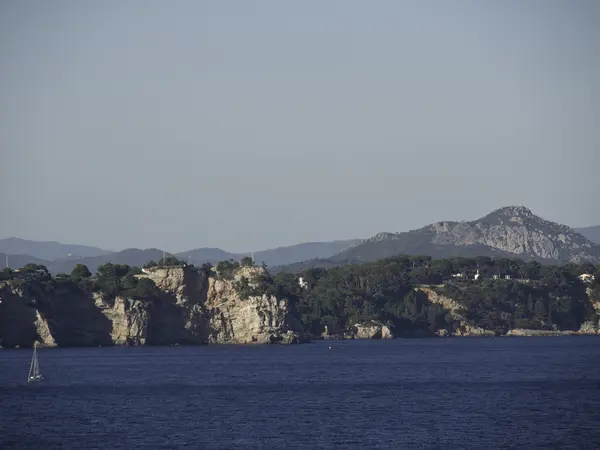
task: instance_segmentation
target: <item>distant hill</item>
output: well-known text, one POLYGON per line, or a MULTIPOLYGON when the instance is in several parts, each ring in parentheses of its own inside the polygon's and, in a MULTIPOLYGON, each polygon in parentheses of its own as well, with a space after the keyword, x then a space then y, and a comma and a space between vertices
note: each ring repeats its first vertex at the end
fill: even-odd
POLYGON ((600 245, 600 225, 592 226, 579 228, 575 228, 575 231, 579 233, 585 237, 589 240, 595 243, 600 245))
POLYGON ((353 239, 351 240, 342 240, 327 242, 309 242, 262 251, 254 252, 254 259, 259 263, 264 262, 268 267, 303 261, 309 259, 324 258, 328 258, 353 246, 363 241, 359 239, 353 239))
MULTIPOLYGON (((8 267, 15 269, 21 268, 28 264, 35 264, 48 266, 49 262, 45 260, 33 257, 29 255, 18 255, 8 254, 8 267)), ((6 267, 7 257, 7 253, 0 253, 0 269, 4 269, 6 267)))
POLYGON ((215 264, 221 261, 232 259, 237 260, 241 258, 239 255, 222 250, 218 248, 200 248, 192 250, 186 251, 175 254, 177 258, 195 265, 200 265, 208 262, 212 264, 215 264))
MULTIPOLYGON (((362 241, 358 239, 351 240, 343 240, 328 242, 310 242, 260 251, 252 253, 257 264, 264 262, 267 266, 273 266, 285 264, 289 264, 315 258, 328 258, 362 241)), ((232 253, 216 248, 201 248, 184 252, 178 253, 175 256, 185 261, 189 261, 194 264, 198 265, 207 262, 214 264, 221 261, 229 259, 239 260, 244 257, 252 255, 251 253, 232 253)))
MULTIPOLYGON (((52 274, 63 273, 70 273, 77 264, 85 264, 91 272, 95 273, 100 265, 110 262, 114 264, 127 264, 131 266, 136 266, 141 267, 147 262, 152 260, 156 261, 163 256, 163 251, 155 248, 149 249, 132 249, 134 248, 111 253, 106 255, 89 258, 84 258, 54 261, 46 264, 49 270, 52 274)), ((171 255, 169 252, 166 252, 167 257, 171 255)))
POLYGON ((51 261, 63 258, 76 257, 95 257, 110 254, 112 252, 95 247, 81 245, 67 244, 45 241, 33 241, 13 237, 0 240, 0 252, 12 255, 27 255, 44 260, 51 261))
POLYGON ((413 231, 401 233, 381 233, 329 258, 298 263, 288 266, 277 266, 275 270, 292 271, 301 270, 311 267, 328 267, 345 264, 372 261, 400 254, 430 256, 434 258, 465 257, 480 256, 518 258, 526 260, 536 260, 544 263, 589 262, 600 263, 600 247, 567 226, 548 221, 535 215, 527 208, 520 206, 511 206, 496 210, 484 217, 471 222, 438 222, 413 231))
MULTIPOLYGON (((257 263, 264 263, 269 266, 289 264, 318 257, 329 257, 362 241, 356 239, 330 242, 319 242, 305 243, 262 251, 253 253, 257 263)), ((93 274, 99 266, 108 262, 140 267, 151 260, 159 260, 162 256, 162 250, 156 249, 127 249, 122 251, 105 254, 100 256, 80 258, 74 257, 63 258, 50 262, 45 263, 51 273, 70 273, 77 264, 85 264, 93 274)), ((175 254, 177 258, 195 265, 200 265, 207 262, 214 264, 224 260, 232 259, 237 260, 250 255, 249 253, 232 253, 216 248, 200 248, 175 254)))

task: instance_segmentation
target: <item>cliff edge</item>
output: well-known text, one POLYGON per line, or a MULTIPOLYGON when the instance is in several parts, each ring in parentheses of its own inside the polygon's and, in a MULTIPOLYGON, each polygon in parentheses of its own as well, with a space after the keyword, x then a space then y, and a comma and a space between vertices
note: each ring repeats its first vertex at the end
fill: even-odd
POLYGON ((0 345, 5 348, 31 347, 36 341, 45 346, 63 346, 156 345, 227 343, 233 344, 254 343, 300 343, 305 341, 299 327, 294 328, 288 300, 271 295, 258 283, 247 280, 268 280, 270 276, 264 268, 253 266, 239 268, 225 278, 210 270, 187 267, 154 268, 134 277, 138 282, 144 279, 151 280, 149 293, 142 295, 109 295, 104 292, 81 288, 75 283, 51 278, 34 283, 19 279, 0 282, 0 345))

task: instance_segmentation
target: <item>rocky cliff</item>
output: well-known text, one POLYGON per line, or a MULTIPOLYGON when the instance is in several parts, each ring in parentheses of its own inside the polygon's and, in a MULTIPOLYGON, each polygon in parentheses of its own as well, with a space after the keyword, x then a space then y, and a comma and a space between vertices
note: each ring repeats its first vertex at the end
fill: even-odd
POLYGON ((427 287, 421 287, 416 290, 425 294, 429 302, 441 305, 451 315, 455 322, 454 326, 450 329, 443 329, 437 330, 436 334, 440 336, 447 336, 451 335, 460 336, 495 336, 494 332, 473 325, 466 317, 467 312, 464 306, 452 299, 444 295, 438 293, 432 289, 427 287))
POLYGON ((535 215, 528 208, 516 206, 499 209, 478 220, 470 222, 439 222, 427 227, 434 235, 432 242, 436 244, 465 246, 478 244, 512 254, 562 262, 573 262, 577 263, 587 261, 600 262, 600 248, 580 234, 566 226, 543 219, 535 215))
MULTIPOLYGON (((422 286, 415 289, 426 295, 429 302, 441 305, 451 316, 454 320, 454 325, 450 328, 440 329, 436 331, 436 335, 441 336, 496 336, 495 332, 474 325, 467 317, 467 311, 465 307, 453 299, 436 291, 429 287, 422 286)), ((580 329, 566 330, 541 330, 517 328, 506 331, 506 336, 548 336, 571 335, 591 335, 600 334, 600 321, 587 321, 582 323, 580 329)), ((592 293, 588 288, 588 297, 597 314, 600 314, 600 302, 593 300, 592 293)))
POLYGON ((0 281, 0 343, 3 347, 30 346, 36 341, 48 346, 158 345, 224 343, 296 343, 304 341, 301 333, 296 332, 286 299, 266 294, 246 295, 240 293, 237 284, 242 278, 246 280, 258 279, 267 275, 262 267, 242 267, 229 280, 189 267, 175 267, 155 270, 137 277, 150 279, 157 285, 159 293, 151 298, 108 297, 100 293, 76 289, 73 284, 46 284, 44 289, 33 289, 23 280, 0 281))

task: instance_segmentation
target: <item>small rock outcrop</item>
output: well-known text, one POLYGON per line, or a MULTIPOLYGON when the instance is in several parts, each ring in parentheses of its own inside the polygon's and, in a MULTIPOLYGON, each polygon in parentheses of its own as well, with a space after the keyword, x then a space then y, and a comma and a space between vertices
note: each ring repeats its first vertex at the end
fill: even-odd
POLYGON ((422 287, 415 289, 424 293, 427 297, 429 302, 441 305, 446 310, 450 313, 455 321, 455 325, 454 329, 450 330, 443 329, 437 330, 435 334, 439 336, 493 336, 496 334, 492 331, 483 329, 472 324, 469 321, 466 317, 466 310, 464 306, 452 299, 444 295, 437 293, 433 289, 425 287, 422 287))
POLYGON ((393 335, 388 327, 380 322, 376 321, 370 321, 366 322, 356 323, 353 328, 354 338, 359 339, 392 339, 393 335))
POLYGON ((36 310, 36 319, 34 323, 34 327, 36 328, 37 335, 39 339, 37 341, 41 346, 48 347, 56 347, 57 345, 55 340, 51 332, 50 328, 46 319, 41 316, 40 312, 36 310))

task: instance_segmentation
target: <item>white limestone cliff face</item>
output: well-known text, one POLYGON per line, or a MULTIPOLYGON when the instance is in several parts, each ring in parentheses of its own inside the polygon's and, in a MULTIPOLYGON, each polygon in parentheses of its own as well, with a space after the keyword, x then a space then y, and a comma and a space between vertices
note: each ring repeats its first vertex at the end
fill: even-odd
POLYGON ((209 342, 222 343, 271 343, 282 342, 291 343, 300 341, 300 337, 288 328, 287 322, 288 306, 287 300, 264 294, 260 295, 253 295, 243 298, 235 287, 235 283, 240 281, 243 276, 248 280, 250 288, 254 288, 258 285, 253 280, 265 274, 265 270, 261 267, 242 267, 235 275, 234 280, 224 280, 210 277, 205 306, 209 320, 209 342))
MULTIPOLYGON (((452 330, 441 329, 436 331, 436 335, 441 336, 494 336, 495 332, 473 325, 466 317, 466 310, 460 303, 427 287, 420 287, 415 290, 419 290, 427 295, 429 301, 440 305, 449 312, 459 325, 452 330)), ((527 329, 515 328, 507 331, 506 336, 544 336, 577 335, 587 335, 600 334, 600 322, 585 321, 578 330, 547 330, 527 329)), ((600 315, 600 302, 593 300, 592 292, 588 287, 587 294, 598 315, 600 315)))
POLYGON ((108 319, 111 323, 110 339, 114 345, 145 345, 148 333, 149 313, 147 306, 140 301, 117 296, 112 303, 107 302, 98 294, 94 294, 94 298, 95 304, 108 319))
POLYGON ((171 337, 186 343, 208 343, 208 323, 209 319, 205 305, 210 278, 196 269, 183 267, 171 267, 153 269, 149 274, 138 276, 151 279, 165 294, 165 300, 163 304, 171 315, 171 324, 163 322, 163 326, 180 328, 179 337, 171 337))
POLYGON ((600 261, 600 248, 569 227, 540 218, 524 207, 506 207, 497 210, 478 220, 469 222, 441 222, 433 224, 425 228, 434 233, 433 243, 438 244, 468 245, 481 244, 509 253, 565 262, 600 261))
POLYGON ((34 325, 38 338, 39 336, 38 342, 41 346, 48 347, 56 347, 57 344, 50 330, 49 324, 46 319, 42 316, 38 310, 36 310, 36 319, 34 325))
POLYGON ((287 300, 268 295, 243 296, 235 285, 243 277, 252 280, 267 274, 262 267, 242 267, 230 281, 189 267, 177 267, 157 270, 141 277, 150 278, 162 292, 152 298, 135 299, 123 297, 105 298, 99 293, 83 293, 55 292, 47 298, 33 298, 20 287, 22 283, 0 283, 0 345, 8 347, 31 346, 36 341, 45 346, 100 345, 204 344, 213 343, 298 343, 304 341, 303 336, 291 329, 287 300))
POLYGON ((446 336, 450 335, 461 336, 494 336, 495 332, 473 325, 466 317, 466 310, 461 304, 448 297, 438 293, 431 289, 426 287, 420 287, 415 289, 424 293, 427 297, 429 302, 440 305, 451 314, 456 323, 454 330, 437 330, 436 334, 440 336, 446 336))

